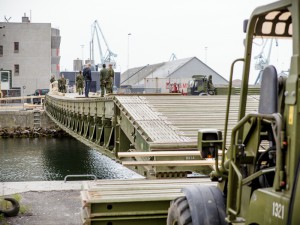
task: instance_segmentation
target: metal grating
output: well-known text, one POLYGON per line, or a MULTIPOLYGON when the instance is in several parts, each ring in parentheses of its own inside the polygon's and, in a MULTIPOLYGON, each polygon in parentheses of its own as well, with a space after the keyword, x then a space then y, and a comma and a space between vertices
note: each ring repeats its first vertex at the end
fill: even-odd
POLYGON ((162 143, 179 142, 189 142, 190 138, 183 136, 181 132, 177 132, 177 128, 173 126, 171 126, 163 121, 139 121, 139 123, 142 128, 153 141, 154 142, 162 143))
POLYGON ((184 136, 182 132, 177 129, 170 121, 168 121, 166 116, 162 116, 163 114, 157 111, 148 103, 144 97, 132 96, 116 96, 117 101, 121 103, 128 117, 131 117, 132 120, 139 125, 141 130, 146 134, 146 136, 150 138, 152 142, 159 143, 170 143, 185 142, 189 142, 190 138, 184 136))
MULTIPOLYGON (((221 130, 224 134, 225 115, 226 111, 227 96, 191 96, 165 95, 154 96, 156 95, 150 95, 148 96, 116 96, 116 99, 123 105, 124 109, 152 141, 158 143, 191 142, 197 142, 198 129, 209 128, 213 128, 221 130)), ((228 144, 232 128, 236 125, 238 116, 239 104, 239 96, 237 95, 231 97, 230 111, 228 129, 227 144, 228 144)), ((247 105, 247 112, 257 111, 259 96, 248 96, 247 105)))

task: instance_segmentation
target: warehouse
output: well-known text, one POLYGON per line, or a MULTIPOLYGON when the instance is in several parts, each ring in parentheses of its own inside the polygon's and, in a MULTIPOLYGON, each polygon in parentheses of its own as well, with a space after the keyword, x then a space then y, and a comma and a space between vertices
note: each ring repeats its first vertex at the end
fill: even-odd
POLYGON ((189 80, 191 80, 193 75, 205 75, 207 76, 212 75, 213 83, 217 85, 224 85, 229 84, 227 80, 211 68, 196 57, 192 57, 188 58, 185 58, 151 65, 147 65, 130 69, 124 72, 121 76, 121 86, 126 87, 130 86, 135 88, 144 89, 151 88, 160 89, 168 84, 173 83, 181 83, 182 86, 185 86, 189 80))

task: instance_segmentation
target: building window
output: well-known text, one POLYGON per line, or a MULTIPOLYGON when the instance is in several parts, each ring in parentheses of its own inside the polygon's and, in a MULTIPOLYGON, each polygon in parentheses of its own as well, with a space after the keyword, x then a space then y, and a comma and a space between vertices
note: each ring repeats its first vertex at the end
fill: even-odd
POLYGON ((17 53, 19 52, 19 42, 14 42, 14 52, 17 53))
POLYGON ((19 75, 19 64, 15 64, 14 67, 14 73, 15 75, 19 75))
POLYGON ((4 46, 0 45, 0 57, 3 56, 3 47, 4 46))

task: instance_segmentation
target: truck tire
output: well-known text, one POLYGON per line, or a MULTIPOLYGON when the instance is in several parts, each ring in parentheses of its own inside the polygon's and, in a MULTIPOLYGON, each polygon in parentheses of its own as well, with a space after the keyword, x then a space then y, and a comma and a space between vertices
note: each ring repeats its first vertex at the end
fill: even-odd
POLYGON ((189 206, 187 200, 185 196, 177 198, 173 201, 168 211, 167 225, 192 225, 192 220, 190 211, 189 206))
POLYGON ((170 207, 168 212, 167 225, 226 225, 227 223, 225 220, 226 215, 225 210, 225 201, 224 197, 222 193, 217 187, 211 186, 193 186, 183 189, 183 191, 187 196, 176 198, 172 203, 170 207))
POLYGON ((213 90, 209 90, 208 93, 210 95, 215 95, 215 91, 213 90))
POLYGON ((1 210, 0 208, 0 214, 2 213, 5 215, 3 216, 9 217, 13 217, 18 215, 20 208, 19 202, 13 198, 4 198, 4 200, 11 202, 12 206, 10 209, 6 210, 1 210))

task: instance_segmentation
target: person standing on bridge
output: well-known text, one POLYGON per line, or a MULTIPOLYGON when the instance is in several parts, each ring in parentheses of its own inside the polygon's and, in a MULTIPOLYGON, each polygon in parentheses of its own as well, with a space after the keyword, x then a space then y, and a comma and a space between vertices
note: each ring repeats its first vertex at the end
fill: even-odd
POLYGON ((66 81, 64 77, 64 74, 61 74, 59 79, 58 80, 58 91, 62 93, 66 93, 66 81))
POLYGON ((77 73, 76 80, 76 89, 79 95, 82 95, 83 93, 84 78, 81 71, 80 70, 78 75, 77 73))
POLYGON ((62 83, 61 74, 58 80, 58 91, 61 92, 62 92, 62 83))
POLYGON ((61 86, 62 93, 66 93, 66 79, 64 78, 64 74, 62 74, 61 76, 62 84, 62 88, 61 86))
POLYGON ((84 69, 83 71, 83 75, 85 82, 85 97, 87 97, 88 98, 91 82, 92 81, 91 70, 90 68, 91 66, 90 62, 84 69))
POLYGON ((50 81, 50 83, 53 83, 55 81, 55 77, 56 76, 52 75, 50 81))
POLYGON ((104 64, 103 63, 102 68, 100 71, 100 81, 101 93, 101 97, 104 97, 105 90, 108 78, 108 70, 106 68, 106 64, 104 64))
POLYGON ((112 69, 112 65, 110 62, 108 72, 108 76, 106 84, 106 90, 107 94, 109 94, 113 93, 114 77, 114 73, 115 75, 113 68, 112 69))

